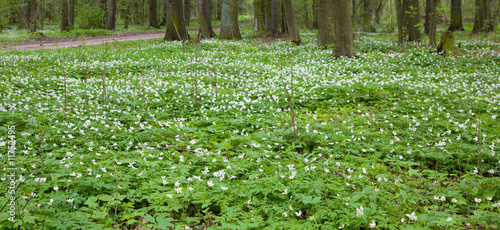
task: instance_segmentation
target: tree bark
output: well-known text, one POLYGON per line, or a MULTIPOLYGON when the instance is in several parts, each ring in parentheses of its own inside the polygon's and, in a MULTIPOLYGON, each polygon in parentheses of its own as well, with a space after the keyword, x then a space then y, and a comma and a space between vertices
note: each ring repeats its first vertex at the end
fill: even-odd
POLYGON ((157 10, 158 12, 157 5, 157 0, 149 0, 149 27, 154 28, 159 28, 157 10))
POLYGON ((126 6, 124 22, 124 29, 128 29, 130 21, 131 13, 131 0, 126 0, 126 6))
MULTIPOLYGON (((334 31, 333 27, 334 23, 333 17, 335 12, 334 10, 337 6, 333 4, 332 0, 318 0, 318 19, 319 17, 318 26, 318 46, 325 48, 329 45, 334 44, 334 31)), ((350 21, 350 16, 342 20, 350 21)))
POLYGON ((27 0, 21 0, 20 3, 19 21, 19 25, 18 29, 28 29, 29 27, 29 19, 28 4, 27 0))
POLYGON ((332 56, 336 58, 339 58, 344 56, 349 57, 354 57, 355 55, 353 37, 353 31, 351 21, 345 19, 350 19, 349 8, 349 0, 333 0, 333 2, 336 7, 334 7, 334 20, 335 43, 334 50, 332 56))
POLYGON ((488 32, 493 31, 493 27, 492 27, 490 18, 489 18, 488 1, 486 0, 476 0, 476 4, 475 17, 474 26, 472 32, 473 34, 477 34, 480 32, 488 32))
POLYGON ((116 15, 117 1, 119 0, 109 0, 108 10, 107 15, 107 22, 106 26, 108 30, 112 30, 113 32, 115 29, 116 15))
POLYGON ((253 6, 254 8, 254 15, 256 27, 255 30, 258 31, 264 31, 265 27, 265 16, 264 11, 265 13, 265 7, 264 0, 254 0, 253 6))
POLYGON ((283 6, 285 13, 285 17, 288 29, 289 38, 293 43, 297 44, 301 44, 302 42, 299 32, 297 23, 291 0, 283 0, 283 6))
POLYGON ((421 37, 420 31, 418 25, 420 21, 419 4, 418 0, 395 0, 396 11, 397 13, 398 35, 398 43, 401 44, 404 42, 420 41, 421 37))
POLYGON ((36 11, 37 7, 36 0, 31 0, 30 7, 30 32, 35 32, 36 30, 36 21, 37 16, 36 11))
POLYGON ((167 20, 168 24, 167 23, 167 28, 164 40, 166 41, 181 40, 189 40, 189 35, 186 29, 186 25, 184 19, 184 9, 183 0, 168 0, 170 8, 169 13, 169 19, 167 20))
POLYGON ((313 0, 312 3, 312 10, 313 16, 312 29, 318 29, 318 0, 313 0))
POLYGON ((198 35, 199 38, 209 38, 210 36, 210 34, 207 23, 203 14, 203 12, 201 6, 201 0, 195 0, 195 6, 197 18, 199 26, 198 35))
MULTIPOLYGON (((201 5, 201 11, 208 28, 209 36, 206 36, 208 38, 210 38, 217 37, 215 33, 211 24, 211 16, 210 18, 211 12, 210 5, 210 0, 198 0, 201 5)), ((205 37, 205 34, 204 36, 205 37)))
POLYGON ((270 32, 269 36, 272 37, 276 38, 279 37, 279 30, 280 20, 279 22, 280 16, 280 5, 279 0, 272 0, 271 3, 271 17, 270 32))
POLYGON ((184 19, 187 27, 190 24, 191 20, 191 1, 189 0, 183 0, 184 4, 184 12, 185 17, 184 19))
POLYGON ((266 31, 270 31, 271 29, 272 11, 272 0, 263 0, 265 5, 265 9, 264 13, 265 17, 265 29, 266 31))
POLYGON ((238 17, 238 0, 223 0, 222 5, 222 10, 220 36, 222 39, 237 40, 242 39, 239 28, 238 17))
POLYGON ((386 1, 382 0, 380 1, 379 1, 375 9, 375 22, 376 24, 380 24, 382 14, 384 6, 384 2, 386 1))
POLYGON ((40 5, 39 13, 40 29, 43 30, 44 30, 43 15, 43 0, 40 0, 40 2, 39 7, 40 5))
POLYGON ((67 0, 61 0, 62 5, 61 6, 61 23, 60 28, 61 32, 70 30, 69 29, 68 26, 68 9, 67 0))
POLYGON ((372 25, 372 7, 371 0, 364 0, 363 9, 363 31, 368 32, 375 32, 375 28, 372 25))
POLYGON ((429 35, 429 31, 431 16, 433 0, 425 0, 425 14, 424 29, 424 33, 427 35, 429 35))
POLYGON ((74 13, 75 5, 75 0, 68 0, 68 25, 70 30, 74 28, 74 24, 75 12, 74 13))
POLYGON ((436 33, 437 15, 436 11, 439 3, 439 0, 430 0, 431 2, 431 11, 429 12, 430 16, 429 21, 429 27, 428 31, 429 39, 429 44, 430 46, 434 46, 435 45, 437 41, 436 37, 436 33))

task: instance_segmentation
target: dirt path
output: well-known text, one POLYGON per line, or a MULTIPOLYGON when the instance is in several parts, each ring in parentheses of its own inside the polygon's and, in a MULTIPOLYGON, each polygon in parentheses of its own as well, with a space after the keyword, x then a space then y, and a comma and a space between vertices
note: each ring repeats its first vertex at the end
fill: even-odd
MULTIPOLYGON (((149 31, 145 32, 135 32, 116 34, 97 36, 88 36, 66 37, 48 37, 37 39, 32 39, 18 42, 17 45, 9 46, 0 50, 30 50, 47 49, 66 48, 79 47, 93 45, 98 45, 108 43, 130 41, 155 39, 164 37, 166 31, 149 31)), ((244 21, 240 21, 240 26, 245 26, 253 24, 253 19, 244 21)), ((214 26, 213 30, 220 30, 220 26, 214 26)), ((197 29, 190 29, 189 32, 193 32, 197 29)))

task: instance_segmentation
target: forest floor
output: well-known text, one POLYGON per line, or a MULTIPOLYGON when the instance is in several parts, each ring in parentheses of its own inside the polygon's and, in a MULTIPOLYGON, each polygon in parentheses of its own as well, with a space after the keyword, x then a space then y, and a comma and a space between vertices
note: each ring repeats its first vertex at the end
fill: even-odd
MULTIPOLYGON (((115 42, 119 42, 143 40, 157 39, 165 36, 165 31, 145 31, 143 32, 132 32, 120 33, 105 35, 90 35, 67 37, 45 37, 34 39, 29 39, 13 43, 6 44, 6 46, 0 49, 1 50, 10 50, 12 49, 23 50, 54 49, 59 48, 72 48, 93 45, 97 45, 115 42)), ((253 24, 253 19, 244 21, 240 21, 240 26, 245 26, 253 24)), ((220 25, 219 26, 215 26, 212 28, 216 31, 220 30, 220 25)), ((196 32, 197 29, 189 29, 188 32, 196 32)))

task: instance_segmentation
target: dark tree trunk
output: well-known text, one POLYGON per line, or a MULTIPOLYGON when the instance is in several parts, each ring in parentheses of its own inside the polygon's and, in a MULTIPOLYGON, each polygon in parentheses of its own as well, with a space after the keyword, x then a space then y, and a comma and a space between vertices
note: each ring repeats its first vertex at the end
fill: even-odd
POLYGON ((384 6, 384 1, 379 1, 377 7, 375 9, 375 22, 376 24, 380 24, 382 14, 384 6))
POLYGON ((43 15, 43 1, 41 0, 40 1, 39 7, 40 5, 39 13, 40 29, 43 30, 44 30, 43 15))
POLYGON ((18 29, 28 29, 29 27, 29 22, 28 1, 26 0, 21 0, 20 3, 19 21, 19 25, 18 29))
POLYGON ((279 30, 280 20, 279 22, 280 16, 280 5, 279 0, 272 0, 271 3, 271 17, 270 32, 269 36, 271 37, 275 37, 275 38, 279 37, 279 30))
POLYGON ((375 28, 372 25, 372 7, 371 0, 364 0, 363 9, 363 31, 368 32, 375 32, 375 28))
POLYGON ((297 23, 291 0, 283 0, 283 7, 285 12, 285 16, 286 22, 288 29, 289 38, 293 43, 297 44, 301 44, 302 42, 299 32, 297 23))
POLYGON ((265 5, 265 12, 264 10, 265 18, 265 29, 266 31, 270 31, 271 29, 272 11, 272 0, 263 0, 265 5))
MULTIPOLYGON (((287 34, 288 33, 288 29, 285 19, 285 14, 284 10, 283 5, 282 3, 279 3, 280 7, 280 23, 279 28, 281 28, 281 33, 287 34)), ((277 0, 279 1, 281 0, 277 0)))
POLYGON ((318 0, 313 0, 312 3, 312 8, 313 18, 312 29, 318 29, 318 0))
POLYGON ((159 28, 157 12, 157 0, 149 0, 149 27, 155 28, 159 28))
POLYGON ((35 32, 36 30, 36 17, 37 19, 36 11, 37 7, 36 0, 31 0, 30 7, 30 32, 35 32))
POLYGON ((108 30, 112 30, 113 32, 115 29, 116 15, 117 1, 119 0, 109 0, 108 10, 107 15, 107 22, 106 26, 108 30))
POLYGON ((184 19, 187 27, 190 24, 191 20, 191 1, 189 0, 185 0, 183 1, 184 3, 184 9, 185 17, 184 19))
POLYGON ((302 5, 304 12, 304 24, 307 28, 311 28, 309 12, 309 5, 305 0, 304 2, 303 0, 302 5))
POLYGON ((429 31, 431 16, 433 0, 425 0, 425 14, 424 29, 424 33, 427 35, 429 35, 429 31))
POLYGON ((221 27, 220 34, 221 39, 238 40, 242 38, 240 33, 238 19, 238 0, 223 0, 222 9, 221 27))
POLYGON ((429 27, 428 31, 429 39, 429 44, 430 46, 434 46, 435 45, 437 41, 436 37, 436 33, 437 15, 436 11, 439 3, 439 0, 430 0, 431 2, 431 9, 429 13, 430 16, 429 21, 429 27))
POLYGON ((265 7, 264 0, 254 0, 253 6, 254 8, 254 15, 256 27, 255 30, 258 31, 264 31, 265 27, 265 17, 264 13, 265 11, 265 7))
POLYGON ((474 26, 472 32, 473 34, 477 34, 480 32, 488 32, 493 31, 493 26, 492 28, 490 17, 489 19, 488 1, 486 0, 476 0, 476 6, 475 17, 474 26))
MULTIPOLYGON (((202 1, 204 0, 195 0, 195 7, 198 21, 199 27, 198 33, 198 37, 203 38, 208 38, 212 37, 212 35, 210 31, 211 29, 208 24, 202 8, 202 1)), ((214 34, 212 29, 213 37, 215 37, 215 32, 214 34)), ((209 16, 209 11, 208 14, 209 16)))
POLYGON ((349 9, 349 0, 333 0, 334 6, 334 21, 335 43, 334 50, 332 56, 336 58, 343 57, 343 56, 350 57, 354 57, 355 55, 354 45, 353 38, 353 31, 352 27, 351 20, 345 20, 350 18, 349 9))
POLYGON ((171 11, 170 0, 164 0, 164 4, 165 16, 165 24, 168 25, 168 21, 170 17, 171 11))
POLYGON ((186 25, 184 19, 184 9, 183 0, 169 0, 169 6, 170 6, 168 23, 166 32, 164 40, 168 41, 179 40, 189 40, 189 35, 186 29, 186 25))
POLYGON ((126 6, 124 22, 124 29, 128 29, 130 21, 131 13, 131 0, 127 0, 126 2, 126 6))
POLYGON ((63 31, 67 31, 69 30, 68 25, 68 9, 67 0, 61 0, 62 5, 61 6, 61 21, 60 30, 63 31))
POLYGON ((211 22, 211 16, 210 18, 211 12, 210 5, 210 0, 198 0, 201 5, 201 10, 206 23, 208 28, 209 35, 208 38, 217 37, 212 27, 211 22))
POLYGON ((396 11, 397 13, 398 35, 398 41, 401 45, 404 42, 420 41, 421 37, 418 25, 420 21, 419 4, 418 0, 395 0, 396 11))
POLYGON ((75 9, 75 0, 68 0, 68 25, 70 30, 74 28, 75 9))
MULTIPOLYGON (((335 12, 334 9, 336 7, 331 0, 319 0, 318 3, 319 7, 318 8, 318 19, 319 17, 318 25, 318 46, 324 48, 330 45, 334 44, 334 33, 333 26, 334 22, 333 17, 335 12)), ((346 18, 349 22, 350 17, 346 18)))

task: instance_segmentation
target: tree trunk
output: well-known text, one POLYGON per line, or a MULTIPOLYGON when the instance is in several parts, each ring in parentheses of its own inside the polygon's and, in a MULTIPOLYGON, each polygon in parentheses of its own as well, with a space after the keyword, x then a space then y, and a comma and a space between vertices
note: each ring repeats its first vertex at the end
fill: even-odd
POLYGON ((304 12, 304 24, 307 28, 311 28, 309 12, 309 5, 305 0, 304 2, 303 0, 302 5, 304 12))
MULTIPOLYGON (((318 19, 319 17, 318 26, 318 46, 324 48, 330 45, 334 44, 334 27, 333 29, 334 22, 333 17, 335 12, 334 10, 337 6, 333 4, 332 0, 319 0, 318 3, 319 7, 318 8, 318 19)), ((342 20, 350 21, 350 16, 342 20)))
POLYGON ((272 0, 271 9, 271 17, 270 32, 269 36, 272 37, 276 38, 279 37, 279 30, 280 20, 279 22, 280 16, 280 7, 279 0, 272 0))
POLYGON ((302 42, 299 32, 297 23, 291 0, 283 0, 283 6, 285 13, 285 17, 288 29, 289 38, 293 43, 297 44, 301 44, 302 42))
POLYGON ((258 31, 264 31, 265 27, 265 17, 264 13, 265 11, 265 7, 264 0, 254 0, 253 6, 254 8, 254 15, 256 27, 255 30, 258 31))
POLYGON ((149 0, 149 27, 154 28, 159 28, 157 12, 157 0, 149 0))
POLYGON ((167 28, 164 40, 166 41, 181 40, 189 40, 189 35, 186 29, 186 25, 184 19, 184 9, 183 0, 168 0, 170 8, 169 13, 169 19, 167 20, 168 24, 167 23, 167 28))
POLYGON ((473 34, 477 34, 480 32, 488 32, 493 31, 493 28, 491 24, 491 20, 489 20, 489 12, 488 7, 487 0, 476 0, 476 6, 475 17, 474 26, 472 32, 473 34))
POLYGON ((384 6, 384 0, 380 0, 382 1, 379 1, 375 10, 375 22, 376 24, 380 24, 382 14, 384 6))
POLYGON ((116 15, 117 1, 119 0, 109 0, 108 10, 107 17, 107 22, 106 26, 108 30, 112 30, 113 32, 115 29, 116 15))
MULTIPOLYGON (((279 9, 280 15, 279 14, 280 20, 279 28, 281 28, 281 33, 286 34, 288 34, 288 28, 285 19, 285 14, 283 6, 282 2, 278 3, 280 5, 279 9)), ((279 1, 281 0, 276 0, 279 1)))
POLYGON ((164 4, 165 16, 165 24, 168 25, 168 21, 170 17, 171 11, 170 0, 164 0, 164 4))
POLYGON ((67 0, 61 0, 62 5, 61 6, 61 23, 60 28, 61 32, 70 30, 69 29, 68 26, 68 9, 67 0))
POLYGON ((196 13, 198 21, 199 26, 198 35, 199 38, 210 38, 210 34, 207 23, 203 14, 203 12, 201 6, 201 0, 195 0, 195 5, 196 13))
POLYGON ((237 40, 242 39, 239 28, 238 19, 238 0, 223 0, 222 5, 222 13, 220 35, 221 39, 237 40))
POLYGON ((355 55, 353 37, 353 31, 351 21, 345 19, 350 19, 349 6, 349 0, 333 0, 334 6, 334 20, 335 43, 334 50, 332 56, 338 58, 343 56, 350 57, 354 57, 355 55))
POLYGON ((208 28, 209 35, 208 37, 210 38, 217 37, 212 27, 211 22, 211 17, 210 0, 199 0, 201 5, 201 10, 206 23, 208 28))
POLYGON ((376 32, 374 27, 372 25, 372 9, 371 0, 364 0, 363 21, 363 31, 368 32, 376 32))
POLYGON ((19 21, 19 25, 18 29, 28 29, 29 27, 29 19, 28 4, 27 0, 21 0, 20 3, 19 21))
POLYGON ((441 34, 441 38, 436 51, 444 56, 448 56, 453 55, 460 54, 460 51, 459 47, 455 46, 453 32, 451 31, 443 31, 441 34))
POLYGON ((131 14, 131 0, 126 0, 126 6, 124 22, 124 29, 128 29, 130 21, 130 16, 131 18, 130 12, 131 14))
POLYGON ((37 19, 36 11, 37 7, 36 0, 31 0, 30 7, 30 32, 32 32, 32 33, 36 31, 36 17, 37 19))
POLYGON ((425 0, 425 13, 424 30, 424 34, 429 35, 429 30, 431 17, 433 0, 425 0))
POLYGON ((99 4, 101 13, 101 28, 104 28, 106 25, 105 17, 107 16, 107 0, 97 0, 99 4))
POLYGON ((436 32, 437 16, 437 12, 436 14, 438 3, 439 5, 439 0, 431 0, 431 11, 429 12, 430 16, 429 23, 429 29, 428 33, 429 37, 429 44, 430 46, 434 46, 435 45, 437 41, 436 36, 436 32))
POLYGON ((318 29, 318 0, 313 0, 312 3, 312 8, 313 18, 312 29, 318 29))
POLYGON ((40 2, 39 7, 40 5, 39 13, 40 29, 43 30, 44 30, 43 15, 43 0, 40 0, 40 2))
POLYGON ((187 27, 190 24, 191 20, 191 1, 189 0, 183 0, 184 4, 184 9, 185 17, 184 19, 187 27))
POLYGON ((398 35, 398 41, 400 45, 404 42, 420 41, 421 37, 418 25, 420 21, 419 4, 418 0, 395 0, 396 11, 397 13, 398 35))
POLYGON ((270 31, 271 29, 272 11, 272 0, 264 0, 265 8, 264 15, 265 13, 265 29, 266 31, 270 31))
POLYGON ((75 12, 74 13, 75 5, 75 0, 68 0, 68 25, 70 30, 74 28, 74 24, 75 12))

